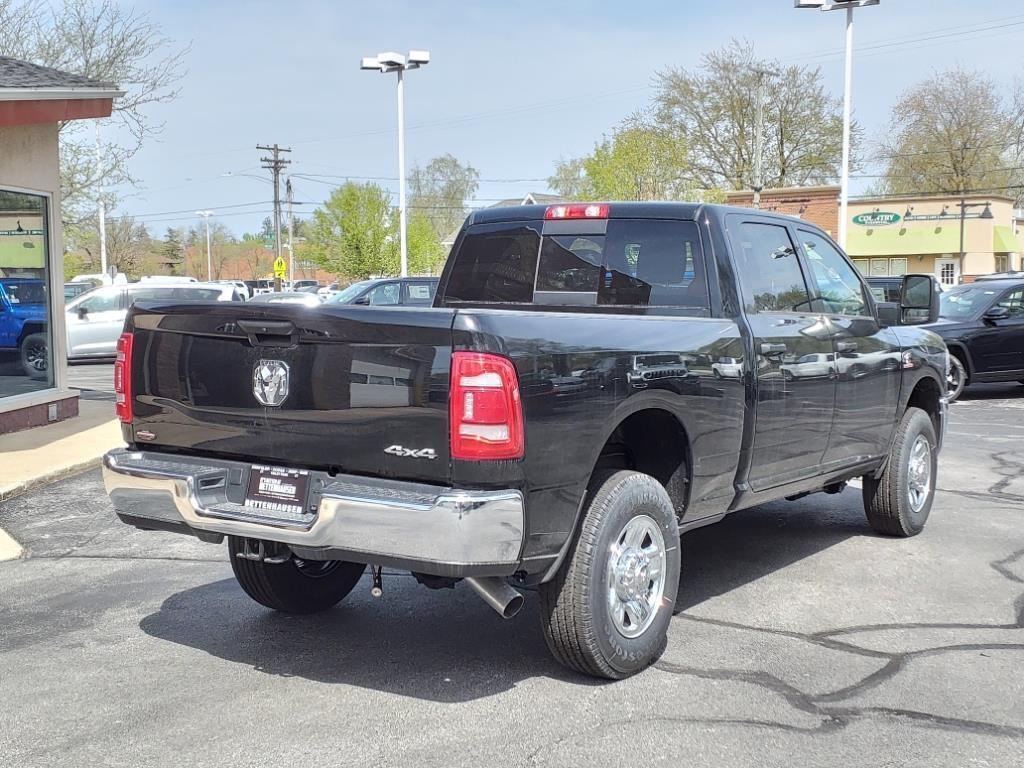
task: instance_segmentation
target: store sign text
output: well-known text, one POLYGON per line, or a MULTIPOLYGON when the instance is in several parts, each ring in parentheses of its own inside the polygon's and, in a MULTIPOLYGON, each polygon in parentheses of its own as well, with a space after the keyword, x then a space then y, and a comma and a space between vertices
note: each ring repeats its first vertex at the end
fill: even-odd
POLYGON ((892 225, 900 222, 901 218, 900 214, 893 212, 877 212, 867 213, 857 215, 852 218, 853 223, 858 225, 871 227, 892 225))

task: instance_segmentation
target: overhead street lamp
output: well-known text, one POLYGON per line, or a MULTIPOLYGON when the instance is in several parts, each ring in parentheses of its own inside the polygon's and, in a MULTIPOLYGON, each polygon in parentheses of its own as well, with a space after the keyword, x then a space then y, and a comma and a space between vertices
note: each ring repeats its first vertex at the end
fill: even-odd
POLYGON ((853 37, 853 10, 857 8, 878 5, 881 0, 794 0, 795 8, 807 8, 825 11, 846 10, 846 37, 845 60, 842 155, 839 230, 839 243, 842 248, 846 247, 849 188, 850 132, 851 122, 852 57, 853 37))
POLYGON ((210 210, 204 210, 200 211, 196 211, 195 214, 205 220, 206 236, 207 264, 208 271, 207 280, 212 282, 212 263, 211 250, 210 229, 209 218, 215 213, 210 210))
POLYGON ((370 71, 377 71, 382 73, 397 72, 398 134, 399 194, 400 251, 401 276, 406 277, 408 271, 405 172, 404 121, 403 75, 405 71, 422 67, 429 63, 430 55, 428 51, 412 50, 407 57, 394 52, 379 53, 376 57, 362 57, 360 69, 370 71))

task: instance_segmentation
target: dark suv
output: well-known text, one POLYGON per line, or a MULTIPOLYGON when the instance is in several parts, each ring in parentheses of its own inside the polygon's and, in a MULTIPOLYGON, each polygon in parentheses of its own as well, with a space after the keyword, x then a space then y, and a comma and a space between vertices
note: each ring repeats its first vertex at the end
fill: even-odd
POLYGON ((955 400, 967 385, 985 382, 1024 381, 1024 278, 988 280, 951 287, 940 295, 940 321, 928 327, 946 340, 950 353, 950 367, 948 395, 950 401, 955 400))
POLYGON ((437 288, 439 277, 409 277, 407 278, 386 278, 366 280, 354 283, 327 299, 327 303, 363 305, 409 305, 430 306, 437 288))

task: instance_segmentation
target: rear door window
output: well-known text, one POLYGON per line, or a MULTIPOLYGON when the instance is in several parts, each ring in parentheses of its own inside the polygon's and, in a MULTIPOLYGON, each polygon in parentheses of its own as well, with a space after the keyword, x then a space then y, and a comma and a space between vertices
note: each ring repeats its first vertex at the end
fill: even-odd
POLYGON ((425 282, 410 282, 405 284, 405 304, 422 305, 428 304, 432 301, 436 286, 436 282, 423 281, 425 282))
POLYGON ((750 313, 775 312, 811 312, 810 299, 805 280, 794 245, 785 226, 755 222, 742 222, 738 227, 734 236, 739 247, 735 249, 738 270, 746 310, 750 313))

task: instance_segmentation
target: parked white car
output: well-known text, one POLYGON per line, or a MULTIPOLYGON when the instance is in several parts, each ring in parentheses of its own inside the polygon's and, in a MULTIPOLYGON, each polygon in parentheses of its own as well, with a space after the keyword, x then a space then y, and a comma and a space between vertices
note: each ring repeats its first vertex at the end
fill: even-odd
POLYGON ((142 299, 172 299, 184 301, 242 301, 241 293, 232 285, 209 283, 162 283, 158 281, 99 287, 67 303, 66 319, 68 360, 115 357, 116 345, 123 328, 128 309, 134 301, 142 299))
POLYGON ((713 373, 716 378, 740 378, 742 374, 742 359, 731 357, 720 357, 717 362, 712 363, 711 368, 713 373))

